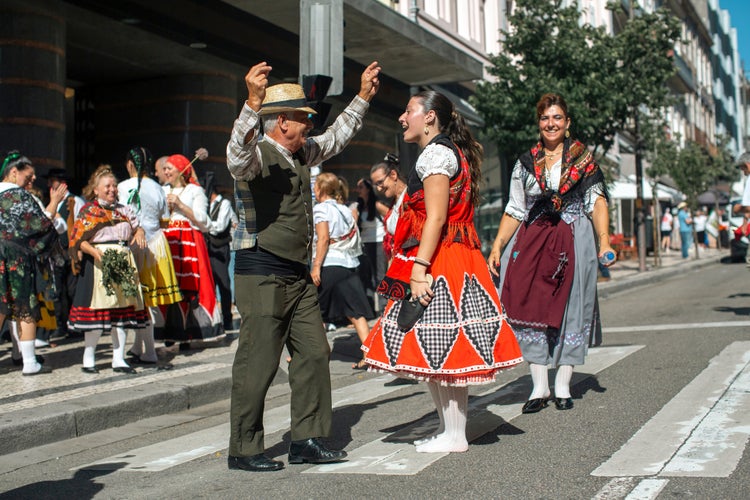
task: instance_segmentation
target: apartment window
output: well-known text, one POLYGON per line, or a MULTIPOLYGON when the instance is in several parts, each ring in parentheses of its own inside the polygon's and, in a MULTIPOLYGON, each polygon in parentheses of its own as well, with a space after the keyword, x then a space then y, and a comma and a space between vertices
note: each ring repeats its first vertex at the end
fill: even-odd
POLYGON ((452 4, 456 1, 448 0, 424 0, 424 9, 425 13, 437 19, 445 22, 452 25, 452 4))

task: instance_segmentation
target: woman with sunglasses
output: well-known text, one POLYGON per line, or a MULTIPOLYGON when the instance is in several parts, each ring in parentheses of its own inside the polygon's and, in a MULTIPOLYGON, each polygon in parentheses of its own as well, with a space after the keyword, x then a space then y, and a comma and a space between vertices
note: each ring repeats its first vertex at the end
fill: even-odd
POLYGON ((359 258, 359 275, 366 293, 373 298, 371 304, 376 313, 380 311, 377 294, 375 292, 377 285, 385 273, 386 262, 382 244, 384 236, 383 216, 387 213, 388 207, 378 199, 370 179, 361 178, 357 181, 356 188, 358 195, 357 202, 351 208, 357 222, 363 246, 363 253, 359 258))
POLYGON ((386 262, 386 268, 390 263, 393 252, 393 237, 396 231, 396 225, 399 217, 407 186, 405 180, 401 175, 399 171, 399 158, 394 154, 388 153, 382 162, 377 163, 371 168, 370 175, 373 187, 381 194, 393 202, 392 206, 388 209, 383 217, 383 221, 385 232, 383 239, 383 251, 386 262))

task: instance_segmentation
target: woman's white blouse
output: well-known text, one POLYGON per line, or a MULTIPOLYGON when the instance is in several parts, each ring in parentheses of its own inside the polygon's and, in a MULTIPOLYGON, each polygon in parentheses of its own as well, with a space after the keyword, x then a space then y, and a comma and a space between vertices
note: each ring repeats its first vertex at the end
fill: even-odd
MULTIPOLYGON (((534 176, 531 175, 518 160, 514 167, 511 178, 508 203, 505 209, 505 213, 514 218, 523 221, 531 207, 542 194, 541 189, 534 176)), ((603 186, 598 184, 587 189, 584 198, 583 209, 586 214, 592 214, 596 199, 603 194, 603 186)), ((549 170, 549 175, 547 182, 549 188, 555 190, 559 188, 561 177, 561 160, 558 160, 549 170)), ((577 218, 566 210, 562 218, 568 223, 577 218)))
POLYGON ((450 179, 458 170, 458 161, 455 154, 452 149, 440 144, 431 144, 426 146, 417 159, 416 166, 416 170, 419 176, 420 180, 424 181, 425 178, 431 175, 440 174, 448 176, 450 179))
POLYGON ((177 209, 174 209, 171 214, 171 219, 177 221, 185 220, 191 223, 191 227, 202 232, 207 232, 208 228, 207 224, 208 220, 208 200, 202 187, 194 184, 189 184, 183 188, 173 188, 169 185, 163 186, 166 195, 173 194, 177 195, 182 202, 192 209, 196 223, 192 223, 188 218, 177 209))

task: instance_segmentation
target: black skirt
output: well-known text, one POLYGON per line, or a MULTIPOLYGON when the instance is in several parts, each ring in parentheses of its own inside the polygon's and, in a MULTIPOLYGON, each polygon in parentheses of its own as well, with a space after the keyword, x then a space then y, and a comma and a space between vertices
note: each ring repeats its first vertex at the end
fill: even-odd
POLYGON ((332 323, 336 323, 346 318, 355 318, 364 317, 368 319, 375 317, 358 274, 357 269, 338 266, 324 266, 321 270, 321 283, 318 289, 318 293, 321 310, 324 321, 332 323))

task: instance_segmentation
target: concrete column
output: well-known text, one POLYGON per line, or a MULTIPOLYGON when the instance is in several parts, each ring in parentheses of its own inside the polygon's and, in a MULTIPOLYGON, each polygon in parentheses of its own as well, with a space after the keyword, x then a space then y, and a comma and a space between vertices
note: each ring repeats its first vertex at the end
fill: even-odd
POLYGON ((39 174, 53 167, 64 168, 65 127, 64 114, 65 82, 66 75, 65 48, 66 28, 62 2, 55 0, 3 0, 0 4, 0 104, 0 153, 12 149, 17 149, 33 160, 39 174))
POLYGON ((238 80, 235 75, 209 72, 200 74, 188 74, 95 88, 93 95, 93 104, 95 111, 96 143, 95 147, 97 160, 121 167, 128 149, 139 144, 150 149, 156 157, 178 153, 192 159, 197 148, 204 147, 209 151, 209 159, 194 163, 199 176, 207 170, 214 170, 218 181, 227 187, 231 187, 231 179, 226 168, 226 147, 234 120, 238 113, 238 80))

